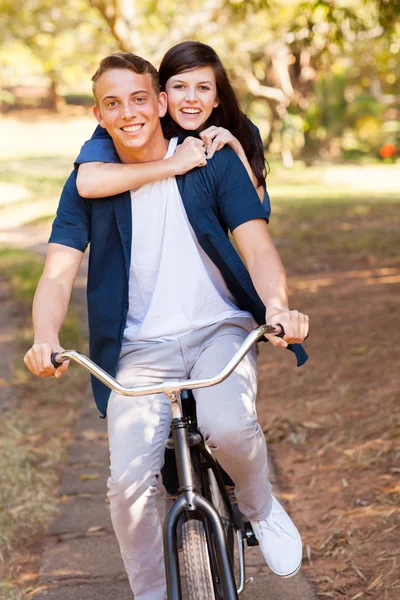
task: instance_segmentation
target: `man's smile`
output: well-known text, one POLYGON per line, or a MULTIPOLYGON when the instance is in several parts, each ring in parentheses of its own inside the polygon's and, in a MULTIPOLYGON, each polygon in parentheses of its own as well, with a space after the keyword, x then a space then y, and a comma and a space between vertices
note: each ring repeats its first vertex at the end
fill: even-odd
POLYGON ((144 126, 143 122, 142 124, 128 125, 121 127, 121 129, 124 133, 128 133, 129 134, 134 133, 132 134, 139 132, 144 126))

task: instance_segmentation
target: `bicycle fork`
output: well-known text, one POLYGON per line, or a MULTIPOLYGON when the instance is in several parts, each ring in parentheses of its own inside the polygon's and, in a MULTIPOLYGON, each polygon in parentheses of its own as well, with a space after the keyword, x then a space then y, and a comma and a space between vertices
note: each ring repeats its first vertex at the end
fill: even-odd
POLYGON ((163 533, 164 553, 168 596, 169 600, 182 600, 177 543, 177 527, 179 518, 182 513, 188 511, 198 511, 207 522, 213 537, 217 562, 224 596, 224 600, 238 600, 238 595, 224 530, 218 513, 210 503, 196 492, 192 470, 188 434, 188 422, 183 418, 179 387, 174 387, 174 382, 169 381, 163 392, 170 398, 172 413, 171 429, 174 442, 179 484, 180 497, 173 504, 165 520, 163 533))

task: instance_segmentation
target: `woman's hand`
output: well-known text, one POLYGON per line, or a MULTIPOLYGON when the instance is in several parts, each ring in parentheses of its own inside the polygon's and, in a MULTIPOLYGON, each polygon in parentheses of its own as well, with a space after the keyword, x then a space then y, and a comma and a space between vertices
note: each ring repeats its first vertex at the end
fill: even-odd
POLYGON ((207 161, 211 158, 215 152, 221 149, 226 145, 228 145, 233 149, 236 154, 239 154, 242 149, 240 142, 234 137, 230 131, 221 127, 211 126, 200 133, 200 137, 203 141, 207 150, 207 161))

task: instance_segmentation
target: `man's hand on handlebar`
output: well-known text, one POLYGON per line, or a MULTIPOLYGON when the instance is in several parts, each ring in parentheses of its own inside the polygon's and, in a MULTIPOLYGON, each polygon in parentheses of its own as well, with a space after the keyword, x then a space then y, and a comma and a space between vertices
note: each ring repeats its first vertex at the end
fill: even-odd
POLYGON ((52 353, 58 353, 64 350, 58 343, 40 342, 34 344, 24 357, 24 362, 28 369, 35 375, 41 377, 51 377, 53 376, 57 378, 61 377, 64 372, 67 371, 69 365, 69 361, 65 361, 57 368, 54 367, 51 360, 52 353))
POLYGON ((271 335, 269 334, 265 336, 274 346, 287 348, 288 344, 300 343, 304 341, 308 335, 309 331, 309 317, 295 310, 290 310, 279 307, 268 307, 266 311, 266 322, 271 325, 276 326, 276 329, 282 332, 281 335, 271 335))

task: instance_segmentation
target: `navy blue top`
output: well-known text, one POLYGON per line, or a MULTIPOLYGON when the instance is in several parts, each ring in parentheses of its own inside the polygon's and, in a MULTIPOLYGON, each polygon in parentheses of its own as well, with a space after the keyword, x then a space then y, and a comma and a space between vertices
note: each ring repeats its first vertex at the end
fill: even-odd
MULTIPOLYGON (((129 305, 128 294, 132 231, 131 198, 129 192, 102 199, 83 199, 76 189, 76 169, 70 176, 64 186, 49 242, 65 245, 83 252, 91 244, 87 289, 90 351, 91 358, 111 375, 115 377, 129 305)), ((241 224, 254 219, 266 219, 266 215, 255 190, 240 159, 230 147, 223 147, 205 166, 176 177, 178 186, 189 221, 201 246, 221 272, 230 291, 241 309, 251 312, 259 324, 265 324, 265 308, 254 287, 246 268, 229 240, 228 230, 232 231, 241 224)), ((75 163, 90 161, 113 162, 119 161, 114 149, 105 138, 99 138, 85 144, 75 163)), ((95 400, 101 415, 105 418, 110 389, 93 377, 92 384, 95 400)), ((298 367, 307 360, 307 355, 301 345, 295 344, 288 347, 296 354, 298 367)))

